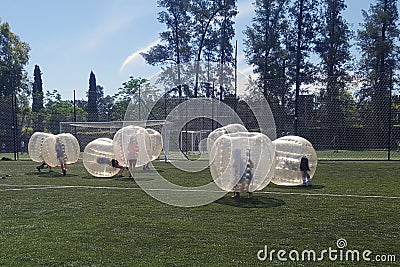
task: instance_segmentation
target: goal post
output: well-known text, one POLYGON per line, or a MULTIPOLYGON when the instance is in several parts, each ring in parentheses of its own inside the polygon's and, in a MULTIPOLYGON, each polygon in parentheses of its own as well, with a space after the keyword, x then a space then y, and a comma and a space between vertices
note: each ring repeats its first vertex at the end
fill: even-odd
MULTIPOLYGON (((101 138, 108 138, 112 139, 117 131, 123 127, 128 125, 139 126, 145 128, 150 128, 157 131, 161 133, 162 128, 165 123, 165 120, 150 120, 146 121, 117 121, 95 122, 60 122, 59 125, 60 133, 71 133, 77 138, 80 145, 82 152, 87 144, 96 139, 101 138)), ((168 155, 168 151, 166 146, 163 150, 163 157, 167 157, 164 155, 168 155)))
POLYGON ((180 131, 170 131, 169 127, 163 128, 168 122, 164 120, 149 120, 147 121, 117 121, 95 122, 59 122, 60 133, 72 133, 77 139, 82 151, 83 151, 87 144, 96 139, 101 138, 108 138, 112 139, 118 130, 125 126, 131 125, 138 126, 145 128, 150 128, 157 131, 162 135, 163 141, 163 151, 158 159, 166 161, 181 160, 184 158, 188 159, 187 154, 193 154, 202 153, 208 149, 204 146, 207 142, 201 142, 207 138, 211 130, 186 130, 185 128, 180 131), (179 134, 179 139, 169 138, 175 134, 179 134))

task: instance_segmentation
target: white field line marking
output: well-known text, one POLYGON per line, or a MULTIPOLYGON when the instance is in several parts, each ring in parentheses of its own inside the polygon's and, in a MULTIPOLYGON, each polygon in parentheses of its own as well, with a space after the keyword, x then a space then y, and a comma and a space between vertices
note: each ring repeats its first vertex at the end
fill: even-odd
MULTIPOLYGON (((210 190, 192 189, 160 189, 152 188, 128 187, 99 186, 74 186, 62 185, 58 186, 54 185, 20 185, 0 184, 0 186, 9 187, 16 187, 14 188, 0 189, 0 191, 14 191, 35 190, 58 189, 95 189, 118 190, 138 190, 157 191, 180 192, 200 192, 221 193, 225 191, 210 190)), ((315 197, 313 196, 322 197, 338 197, 361 198, 370 198, 393 199, 400 199, 400 196, 392 196, 370 195, 361 195, 347 194, 311 193, 291 192, 279 192, 263 191, 255 192, 255 194, 262 194, 283 195, 306 196, 315 197)))

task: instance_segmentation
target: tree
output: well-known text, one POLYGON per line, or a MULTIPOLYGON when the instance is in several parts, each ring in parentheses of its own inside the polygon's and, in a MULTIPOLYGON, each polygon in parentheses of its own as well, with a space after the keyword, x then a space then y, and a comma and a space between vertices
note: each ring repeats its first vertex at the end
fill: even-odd
POLYGON ((97 99, 98 113, 100 118, 102 118, 102 120, 109 121, 111 117, 112 109, 114 102, 112 97, 108 95, 104 97, 104 89, 101 85, 97 85, 96 89, 97 99))
POLYGON ((286 76, 286 68, 288 68, 288 57, 286 52, 285 35, 288 25, 286 15, 288 0, 257 0, 254 4, 255 8, 255 16, 252 20, 252 25, 247 27, 244 31, 246 38, 244 43, 246 59, 249 64, 253 66, 253 72, 257 74, 256 83, 262 89, 264 96, 269 102, 274 112, 278 129, 285 128, 283 121, 285 121, 284 115, 284 111, 290 99, 289 88, 285 82, 286 76))
POLYGON ((264 95, 270 102, 274 102, 275 97, 278 99, 286 94, 279 91, 286 89, 282 87, 276 87, 271 84, 271 79, 283 78, 284 72, 284 58, 282 61, 282 55, 284 54, 282 41, 284 30, 286 24, 285 17, 285 6, 288 0, 256 0, 255 4, 255 14, 251 27, 247 26, 244 32, 246 37, 245 42, 245 53, 247 62, 254 67, 253 71, 257 76, 257 83, 262 88, 264 95))
MULTIPOLYGON (((202 0, 200 1, 192 1, 190 10, 194 26, 192 29, 193 33, 192 43, 192 47, 194 51, 195 69, 196 76, 193 97, 197 97, 199 93, 199 64, 201 60, 216 62, 223 64, 229 64, 234 65, 233 58, 233 47, 231 41, 235 34, 233 26, 234 24, 233 18, 237 15, 237 10, 236 1, 232 0, 218 0, 214 1, 202 0)), ((219 91, 221 101, 224 93, 227 94, 227 88, 220 87, 219 91)))
MULTIPOLYGON (((147 79, 141 78, 135 78, 131 76, 129 80, 123 83, 123 87, 118 89, 117 93, 113 96, 114 104, 112 110, 112 116, 111 116, 113 120, 124 120, 128 107, 131 102, 132 106, 132 110, 129 111, 128 118, 130 120, 146 120, 145 114, 147 114, 150 112, 150 108, 154 103, 160 94, 157 90, 151 87, 147 79)), ((155 119, 154 117, 149 119, 155 119)))
MULTIPOLYGON (((45 108, 46 112, 44 114, 44 130, 54 134, 59 133, 60 126, 59 125, 60 122, 73 121, 74 111, 74 107, 72 101, 66 100, 62 100, 60 95, 56 89, 51 92, 46 92, 45 99, 45 108)), ((77 121, 86 121, 86 112, 82 108, 76 107, 77 121)))
POLYGON ((311 73, 310 69, 312 69, 313 64, 305 62, 312 50, 312 44, 316 35, 315 32, 316 26, 318 22, 317 10, 316 6, 317 2, 313 0, 295 0, 289 11, 292 20, 290 24, 294 26, 289 30, 290 36, 295 36, 295 39, 291 40, 293 46, 288 47, 296 52, 295 61, 296 68, 295 75, 295 115, 294 135, 298 134, 299 110, 299 95, 302 82, 301 75, 306 75, 311 73))
POLYGON ((88 121, 90 122, 94 122, 98 121, 98 102, 96 81, 95 74, 91 71, 89 79, 88 101, 87 106, 88 121))
POLYGON ((399 67, 399 62, 400 58, 398 41, 400 32, 397 23, 398 19, 397 0, 376 0, 375 4, 371 4, 368 12, 363 9, 362 13, 364 21, 361 25, 363 27, 358 31, 357 42, 361 52, 360 68, 360 72, 366 76, 363 86, 363 88, 360 92, 361 101, 371 106, 369 117, 369 123, 383 131, 387 131, 387 120, 389 113, 389 93, 392 81, 391 76, 399 67))
POLYGON ((30 47, 27 43, 21 41, 19 37, 12 32, 8 23, 3 23, 2 24, 0 20, 0 95, 5 96, 13 94, 19 92, 23 87, 27 87, 26 72, 23 67, 28 64, 30 47))
POLYGON ((349 41, 353 35, 348 25, 341 15, 342 12, 346 7, 344 0, 324 0, 323 10, 318 35, 315 41, 315 51, 321 59, 322 64, 321 73, 326 80, 326 87, 321 93, 324 105, 324 109, 326 109, 324 120, 327 126, 328 125, 337 131, 339 125, 342 125, 344 121, 344 115, 343 110, 340 106, 340 89, 345 88, 346 82, 346 76, 351 67, 349 63, 351 59, 350 50, 351 45, 349 41))
POLYGON ((34 81, 32 85, 32 120, 33 126, 32 124, 33 131, 44 131, 44 124, 43 126, 44 115, 45 111, 43 110, 44 108, 44 98, 42 84, 42 80, 41 76, 42 74, 38 65, 35 65, 34 70, 34 81))
POLYGON ((188 13, 190 0, 158 0, 158 6, 167 9, 158 13, 158 19, 160 23, 164 23, 168 29, 160 34, 160 43, 150 49, 149 53, 141 53, 147 63, 151 65, 162 65, 162 66, 174 64, 178 65, 177 74, 177 80, 179 97, 182 97, 182 91, 180 87, 180 79, 181 71, 179 67, 181 63, 185 63, 190 61, 192 54, 190 45, 192 21, 188 13))
POLYGON ((141 53, 147 63, 152 65, 175 66, 173 73, 165 72, 166 76, 162 78, 166 84, 170 85, 172 89, 167 91, 173 92, 177 91, 180 98, 185 94, 186 97, 197 97, 199 92, 198 88, 199 74, 199 63, 202 59, 226 63, 233 63, 233 50, 231 42, 234 35, 233 23, 233 18, 237 13, 235 0, 201 0, 197 1, 191 0, 159 0, 158 5, 166 10, 161 11, 158 18, 160 22, 166 24, 167 30, 160 34, 161 43, 151 48, 148 53, 141 53), (195 61, 194 67, 181 65, 181 64, 195 61), (189 81, 194 83, 194 88, 187 88, 189 81), (193 82, 191 77, 194 70, 195 74, 193 82))
POLYGON ((34 80, 32 88, 32 112, 37 112, 43 109, 43 94, 42 81, 41 74, 42 74, 38 65, 35 65, 34 70, 34 80))
POLYGON ((24 69, 28 62, 30 49, 28 43, 22 42, 18 36, 12 32, 8 23, 1 23, 0 19, 0 99, 2 104, 0 106, 0 116, 1 120, 0 131, 6 140, 2 140, 8 148, 14 147, 14 157, 16 160, 16 153, 18 149, 19 139, 17 122, 18 110, 17 94, 22 91, 28 89, 28 81, 26 72, 24 69))

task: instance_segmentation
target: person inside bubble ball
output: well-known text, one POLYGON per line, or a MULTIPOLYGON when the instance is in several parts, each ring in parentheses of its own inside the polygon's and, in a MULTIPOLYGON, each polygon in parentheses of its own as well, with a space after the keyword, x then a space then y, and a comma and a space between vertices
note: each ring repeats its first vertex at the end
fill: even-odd
POLYGON ((56 152, 56 155, 58 160, 60 164, 60 166, 62 170, 62 175, 65 176, 66 176, 66 161, 67 159, 65 153, 65 149, 64 145, 59 138, 56 138, 55 148, 56 152))
MULTIPOLYGON (((246 187, 248 189, 253 177, 253 175, 252 171, 254 167, 254 165, 250 158, 250 149, 246 149, 247 159, 245 169, 243 165, 244 161, 241 157, 241 153, 240 149, 236 149, 234 155, 235 177, 239 176, 241 177, 238 183, 234 188, 234 194, 231 198, 237 199, 241 197, 240 192, 240 191, 244 191, 246 187)), ((253 198, 253 192, 248 191, 248 196, 249 200, 253 198)))
POLYGON ((306 156, 302 156, 301 160, 300 161, 300 170, 302 174, 302 179, 303 183, 301 184, 304 186, 312 186, 312 182, 309 174, 308 171, 310 171, 308 158, 306 156))
POLYGON ((50 173, 51 171, 52 173, 51 166, 47 164, 47 163, 43 161, 40 165, 35 168, 40 172, 41 172, 41 169, 48 168, 50 173))
POLYGON ((111 162, 112 167, 120 169, 118 173, 117 177, 123 177, 123 173, 126 168, 126 167, 123 166, 119 164, 118 160, 116 159, 112 159, 111 162))
POLYGON ((128 145, 128 156, 127 158, 129 166, 129 169, 131 173, 132 178, 134 177, 135 173, 135 169, 138 157, 139 147, 136 136, 132 136, 128 145))

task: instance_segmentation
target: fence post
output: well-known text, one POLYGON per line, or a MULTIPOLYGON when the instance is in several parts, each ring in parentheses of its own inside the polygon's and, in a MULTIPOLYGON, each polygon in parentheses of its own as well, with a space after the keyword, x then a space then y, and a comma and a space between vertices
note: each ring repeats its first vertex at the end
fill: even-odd
POLYGON ((390 71, 389 82, 389 98, 388 123, 388 139, 387 143, 388 147, 388 161, 392 160, 391 159, 391 144, 392 126, 392 94, 393 84, 392 77, 393 73, 394 72, 390 71))

